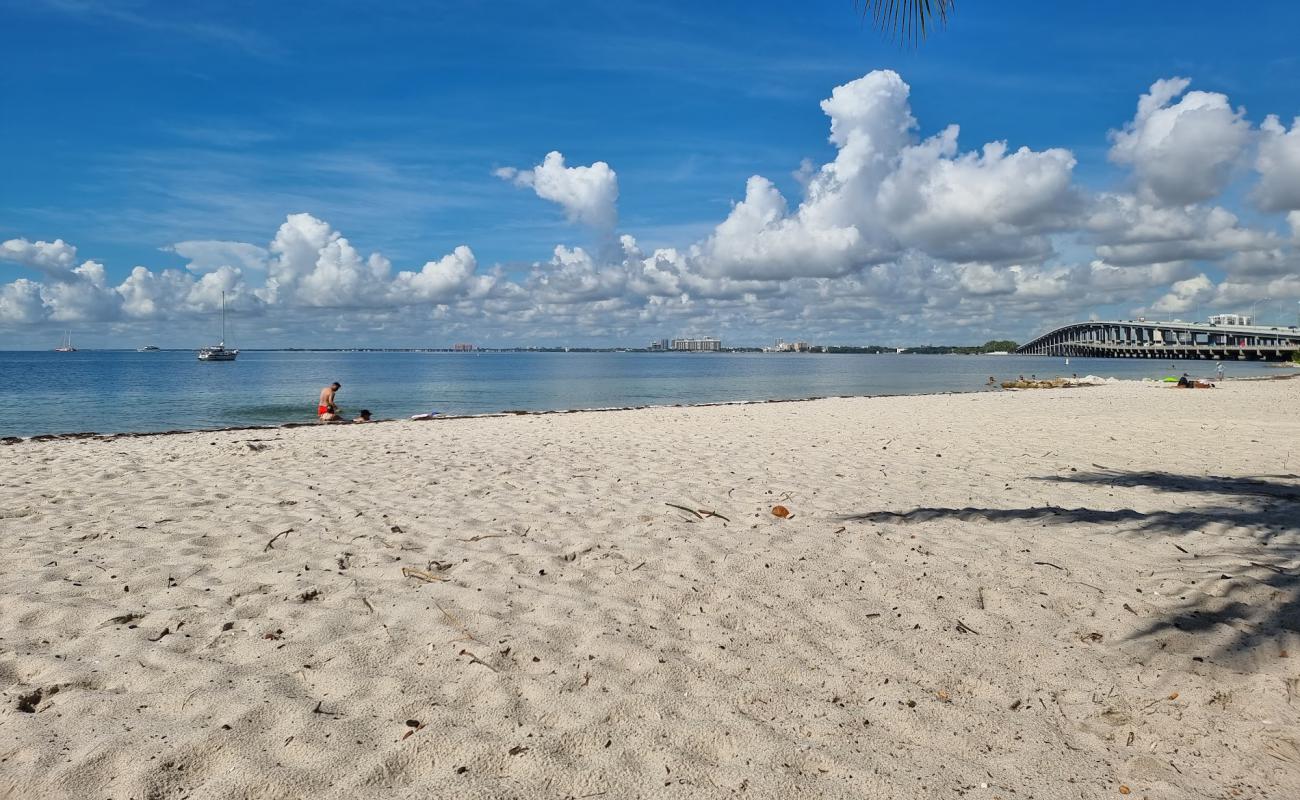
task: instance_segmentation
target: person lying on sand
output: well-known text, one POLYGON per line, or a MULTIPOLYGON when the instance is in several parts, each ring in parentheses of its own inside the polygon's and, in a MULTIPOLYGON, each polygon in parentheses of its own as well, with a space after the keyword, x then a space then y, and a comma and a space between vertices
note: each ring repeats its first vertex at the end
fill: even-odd
POLYGON ((340 420, 339 409, 335 402, 336 393, 341 387, 340 382, 335 382, 321 390, 317 411, 318 417, 321 421, 331 422, 340 420))

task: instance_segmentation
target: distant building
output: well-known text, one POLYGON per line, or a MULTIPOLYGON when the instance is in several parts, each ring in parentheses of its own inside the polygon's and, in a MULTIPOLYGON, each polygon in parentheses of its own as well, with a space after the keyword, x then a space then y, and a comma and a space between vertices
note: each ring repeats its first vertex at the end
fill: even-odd
POLYGON ((770 348, 764 348, 769 352, 812 352, 815 348, 807 342, 787 342, 783 339, 776 339, 774 345, 770 348))
POLYGON ((670 339, 663 339, 655 340, 650 342, 648 349, 655 352, 667 351, 671 349, 671 344, 670 339))
POLYGON ((458 352, 472 352, 477 350, 476 345, 469 343, 457 343, 453 345, 453 351, 458 352))
POLYGON ((1252 315, 1230 314, 1211 315, 1208 320, 1209 324, 1214 325, 1231 325, 1248 326, 1254 324, 1254 319, 1252 315))
POLYGON ((671 341, 669 349, 674 351, 697 352, 707 352, 720 351, 722 347, 720 340, 712 337, 704 337, 702 338, 678 338, 671 341))

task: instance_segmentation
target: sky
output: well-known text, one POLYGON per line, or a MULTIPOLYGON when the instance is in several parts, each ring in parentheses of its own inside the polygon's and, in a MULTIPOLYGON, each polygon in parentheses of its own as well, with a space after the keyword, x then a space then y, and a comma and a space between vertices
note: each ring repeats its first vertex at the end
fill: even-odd
POLYGON ((1030 336, 1087 317, 1189 319, 1252 310, 1267 324, 1296 324, 1300 306, 1300 94, 1300 6, 1275 1, 1238 15, 1215 2, 959 2, 948 26, 914 48, 880 35, 844 0, 461 2, 162 3, 149 0, 0 0, 0 349, 52 348, 69 328, 80 347, 199 346, 217 337, 222 291, 230 304, 231 343, 240 346, 636 346, 674 335, 719 335, 727 345, 762 345, 778 337, 828 344, 948 344, 1030 336))

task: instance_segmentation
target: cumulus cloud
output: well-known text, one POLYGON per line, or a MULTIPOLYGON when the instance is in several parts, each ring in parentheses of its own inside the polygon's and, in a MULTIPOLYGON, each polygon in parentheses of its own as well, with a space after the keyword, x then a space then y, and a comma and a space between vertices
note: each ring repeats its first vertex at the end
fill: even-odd
POLYGON ((531 188, 538 196, 561 206, 570 222, 585 224, 603 231, 612 231, 617 223, 618 180, 615 172, 605 161, 598 161, 588 166, 566 167, 564 155, 557 151, 552 151, 545 156, 543 163, 527 170, 506 167, 495 170, 495 175, 518 186, 531 188))
POLYGON ((190 240, 176 243, 162 249, 168 252, 172 252, 188 260, 185 268, 199 274, 211 272, 223 267, 232 267, 244 270, 259 270, 265 268, 268 255, 267 250, 260 246, 248 243, 235 241, 201 240, 190 240))
MULTIPOLYGON (((207 263, 191 270, 134 268, 119 285, 111 285, 103 265, 93 260, 54 274, 54 278, 44 283, 21 279, 0 288, 0 323, 20 326, 48 321, 77 322, 125 320, 171 319, 190 314, 210 312, 220 307, 223 291, 231 305, 244 313, 259 313, 269 307, 284 309, 386 309, 484 296, 496 282, 494 276, 477 274, 477 262, 471 250, 464 246, 416 271, 403 271, 390 278, 391 263, 379 252, 364 257, 330 224, 309 214, 288 215, 268 248, 242 243, 218 242, 219 247, 174 247, 177 253, 202 259, 216 252, 243 254, 248 262, 267 268, 263 285, 251 286, 244 270, 237 266, 207 263), (269 260, 257 257, 258 252, 274 254, 269 260)), ((14 246, 13 251, 40 252, 35 246, 24 249, 14 246)))
POLYGON ((1221 207, 1187 206, 1166 207, 1147 203, 1131 195, 1107 194, 1096 198, 1084 226, 1096 238, 1098 255, 1115 265, 1141 265, 1183 260, 1215 261, 1230 255, 1278 248, 1283 242, 1274 232, 1242 227, 1236 215, 1221 207))
POLYGON ((477 261, 469 247, 461 245, 440 260, 427 262, 420 271, 403 271, 398 273, 393 282, 390 292, 395 301, 445 303, 461 295, 480 297, 490 291, 495 282, 495 277, 486 275, 476 275, 477 261))
POLYGON ((1133 167, 1144 200, 1163 205, 1183 205, 1205 201, 1217 195, 1227 184, 1250 142, 1251 130, 1242 110, 1233 110, 1226 96, 1218 93, 1195 91, 1184 93, 1191 82, 1186 77, 1157 80, 1139 100, 1135 117, 1119 131, 1112 131, 1111 161, 1133 167))
POLYGON ((279 229, 268 250, 275 255, 268 264, 267 286, 259 292, 259 297, 269 303, 325 308, 363 307, 388 304, 390 262, 378 252, 364 258, 345 237, 326 222, 306 213, 290 214, 279 229))
POLYGON ((1260 208, 1266 211, 1300 210, 1300 117, 1295 118, 1289 132, 1276 115, 1269 115, 1260 126, 1260 140, 1255 167, 1261 176, 1251 195, 1260 208))
POLYGON ((26 239, 20 238, 0 242, 0 261, 9 261, 39 270, 54 277, 69 278, 76 261, 76 248, 60 239, 50 242, 41 241, 31 242, 26 239))
POLYGON ((0 287, 0 322, 16 325, 31 325, 43 321, 47 315, 46 307, 41 295, 41 284, 24 278, 21 278, 0 287))
POLYGON ((821 108, 831 119, 829 140, 837 149, 835 159, 814 172, 807 170, 803 202, 792 212, 776 185, 759 175, 748 180, 744 197, 699 249, 702 270, 710 274, 755 279, 801 276, 834 277, 895 258, 908 249, 951 261, 1004 260, 1047 257, 1053 250, 1044 234, 1069 227, 1080 203, 1071 183, 1075 157, 1064 149, 1036 152, 1024 147, 1011 152, 1004 142, 987 143, 979 153, 960 153, 957 126, 949 126, 936 136, 917 143, 913 134, 917 124, 909 106, 909 87, 897 73, 883 69, 834 89, 821 108))
POLYGON ((1168 314, 1182 314, 1193 310, 1213 296, 1215 287, 1213 282, 1203 273, 1195 277, 1176 282, 1170 287, 1170 291, 1159 298, 1152 304, 1151 309, 1156 312, 1168 314))

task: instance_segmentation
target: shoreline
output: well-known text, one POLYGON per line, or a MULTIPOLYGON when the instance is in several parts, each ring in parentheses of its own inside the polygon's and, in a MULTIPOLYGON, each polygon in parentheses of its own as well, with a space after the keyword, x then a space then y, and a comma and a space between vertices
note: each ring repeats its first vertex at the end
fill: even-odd
MULTIPOLYGON (((978 389, 937 392, 831 395, 755 400, 744 400, 681 404, 660 404, 540 410, 506 410, 476 414, 440 414, 428 419, 396 418, 382 418, 366 423, 287 422, 276 424, 128 432, 107 432, 87 431, 0 437, 0 446, 63 440, 111 440, 207 433, 247 431, 269 431, 305 428, 347 427, 357 424, 373 425, 400 422, 432 422, 455 420, 595 413, 680 408, 702 408, 807 402, 830 399, 857 399, 942 396, 1027 391, 1049 391, 1053 389, 1011 389, 981 385, 978 389)), ((1269 381, 1300 379, 1300 373, 1285 375, 1267 375, 1224 378, 1224 382, 1269 381)), ((1154 379, 1112 379, 1101 385, 1124 384, 1162 384, 1154 379)), ((1076 385, 1056 388, 1090 388, 1094 385, 1076 385)))

